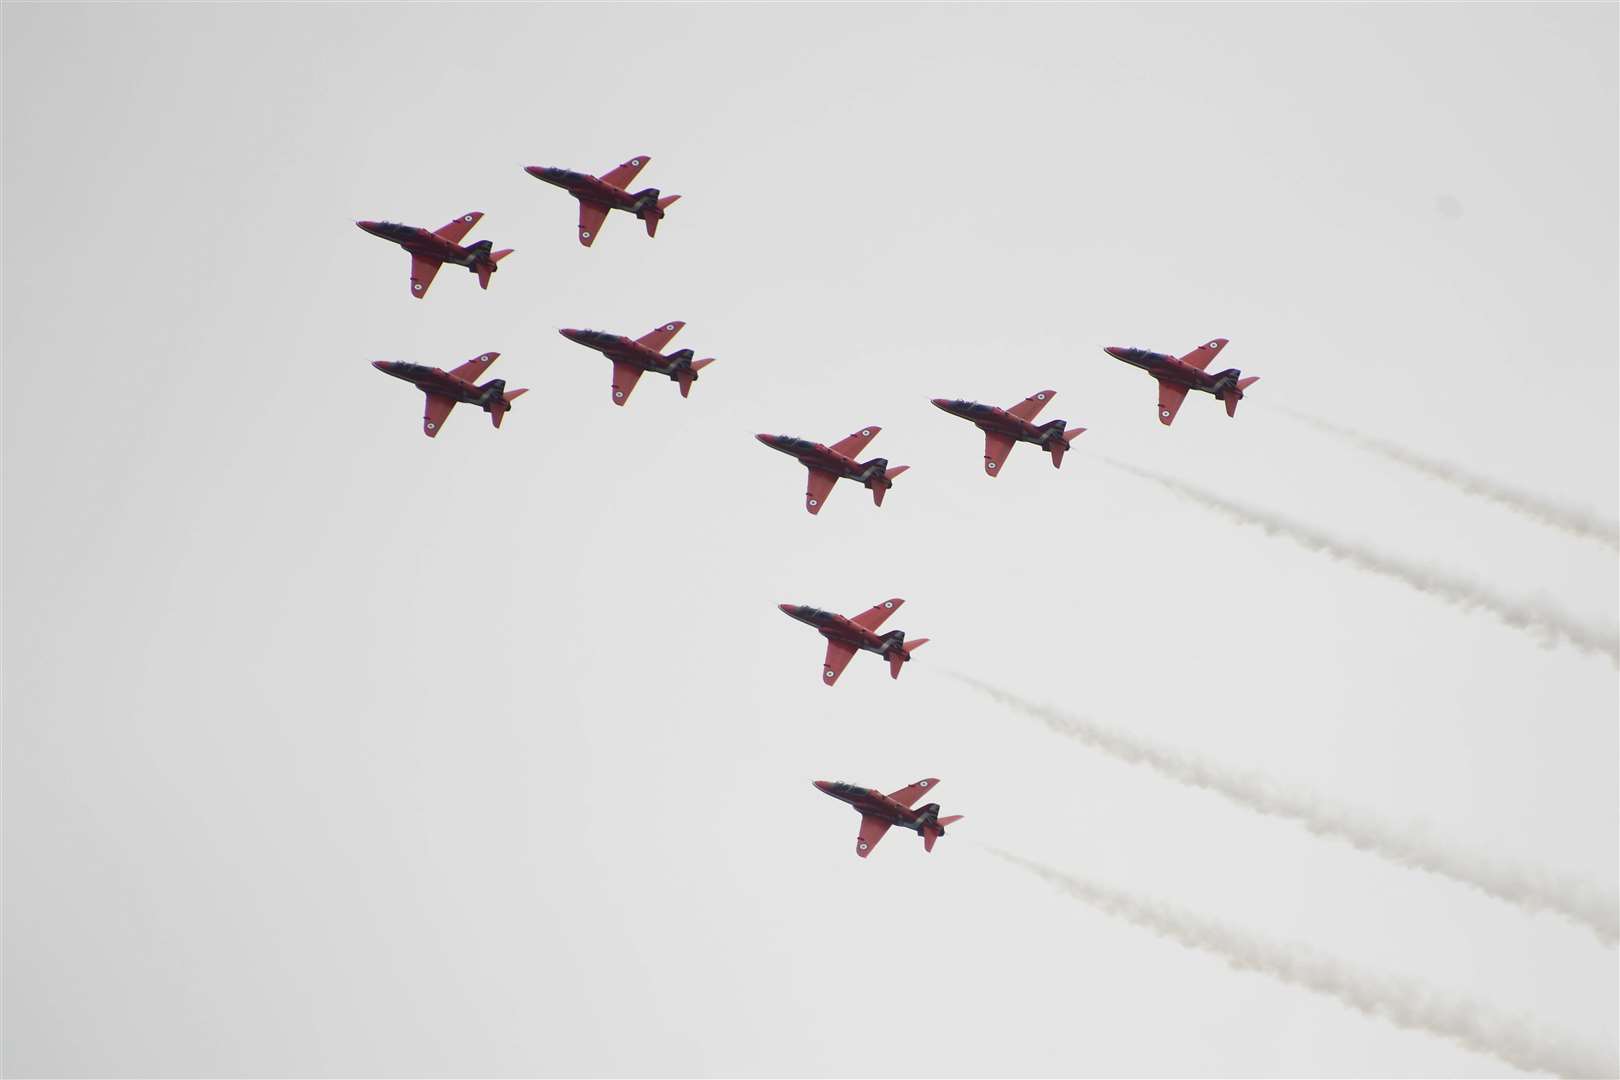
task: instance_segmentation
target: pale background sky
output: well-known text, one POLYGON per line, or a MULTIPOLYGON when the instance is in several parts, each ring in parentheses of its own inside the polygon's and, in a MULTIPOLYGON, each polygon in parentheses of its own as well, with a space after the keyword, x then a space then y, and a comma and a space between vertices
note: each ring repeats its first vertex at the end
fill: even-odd
POLYGON ((1089 752, 947 679, 957 670, 1490 851, 1613 889, 1618 871, 1615 669, 1233 524, 1098 460, 1123 459, 1612 626, 1620 581, 1613 552, 1542 528, 1305 428, 1272 406, 1313 413, 1611 517, 1616 514, 1617 10, 1613 5, 923 7, 4 7, 5 1070, 14 1074, 1514 1075, 1511 1069, 1116 923, 986 853, 993 846, 1541 1019, 1613 1056, 1620 1002, 1614 953, 1580 928, 1381 861, 1089 752), (885 426, 872 451, 911 466, 881 509, 843 483, 818 519, 803 513, 803 470, 748 438, 761 430, 831 441, 868 422, 885 426), (820 638, 775 610, 785 600, 853 612, 892 594, 909 601, 894 625, 932 640, 896 684, 870 655, 824 689, 820 638), (574 201, 521 172, 530 163, 600 171, 649 153, 642 182, 682 196, 654 241, 619 214, 590 251, 576 244, 574 201), (687 399, 650 377, 622 411, 608 402, 609 363, 555 335, 561 325, 641 333, 673 317, 689 323, 675 343, 719 358, 687 399), (1111 343, 1181 352, 1216 334, 1233 341, 1222 361, 1263 377, 1233 421, 1202 395, 1162 429, 1151 380, 1101 353, 1111 343), (450 366, 491 348, 509 385, 533 387, 498 432, 464 406, 435 441, 420 435, 421 395, 368 366, 382 358, 450 366), (1028 445, 991 481, 976 431, 927 404, 943 394, 1008 404, 1050 386, 1054 415, 1089 428, 1059 473, 1028 445), (383 217, 434 227, 471 208, 488 213, 471 237, 517 248, 484 294, 456 267, 414 302, 404 255, 351 224, 383 217), (817 777, 895 788, 929 775, 960 824, 928 856, 908 833, 857 860, 855 814, 810 788, 817 777))

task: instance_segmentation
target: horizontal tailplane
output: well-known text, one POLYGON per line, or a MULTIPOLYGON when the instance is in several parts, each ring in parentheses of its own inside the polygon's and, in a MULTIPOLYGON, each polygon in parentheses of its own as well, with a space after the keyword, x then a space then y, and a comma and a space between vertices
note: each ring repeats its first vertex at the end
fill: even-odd
POLYGON ((1063 456, 1070 447, 1072 439, 1083 433, 1086 428, 1077 428, 1062 432, 1060 439, 1050 441, 1047 448, 1051 456, 1054 468, 1060 468, 1063 456))
POLYGON ((885 493, 892 485, 894 478, 908 470, 910 466, 903 465, 884 469, 882 477, 874 477, 867 485, 872 492, 875 505, 882 506, 885 493))
POLYGON ((930 639, 923 638, 904 642, 900 652, 893 652, 889 656, 892 678, 897 679, 902 665, 910 659, 910 654, 916 649, 927 643, 930 639))
POLYGON ((1238 401, 1244 396, 1244 390, 1249 386, 1258 381, 1259 377, 1248 377, 1237 380, 1234 390, 1222 396, 1229 417, 1234 416, 1238 401))
POLYGON ((692 383, 696 381, 698 371, 714 362, 714 357, 693 361, 687 366, 677 371, 675 378, 679 385, 682 398, 689 396, 692 383))
POLYGON ((648 236, 655 237, 658 223, 663 218, 665 208, 679 199, 680 195, 675 195, 657 199, 653 211, 643 211, 643 218, 648 236))
POLYGON ((516 398, 528 392, 528 388, 521 388, 509 391, 505 391, 499 402, 493 402, 487 407, 493 426, 498 429, 501 425, 505 415, 510 409, 510 403, 516 398))
POLYGON ((963 815, 952 815, 924 823, 920 831, 926 852, 931 852, 934 842, 946 833, 944 827, 962 819, 963 815))

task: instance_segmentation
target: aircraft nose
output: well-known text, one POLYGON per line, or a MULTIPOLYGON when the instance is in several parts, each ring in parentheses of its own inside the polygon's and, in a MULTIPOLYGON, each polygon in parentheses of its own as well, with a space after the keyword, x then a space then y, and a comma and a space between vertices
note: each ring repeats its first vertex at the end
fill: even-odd
POLYGON ((1107 354, 1116 359, 1123 359, 1122 354, 1124 350, 1123 347, 1113 346, 1107 346, 1103 348, 1107 354))
POLYGON ((386 361, 375 361, 371 363, 376 370, 387 372, 390 366, 390 362, 386 361))
POLYGON ((581 330, 568 328, 558 330, 560 334, 569 340, 577 343, 581 341, 583 333, 581 330))
POLYGON ((823 792, 828 792, 831 785, 830 781, 821 780, 817 780, 812 783, 817 789, 823 792))
POLYGON ((376 234, 379 222, 367 220, 360 220, 356 222, 357 227, 368 233, 376 234))
POLYGON ((755 438, 762 443, 772 446, 776 437, 766 433, 760 433, 755 435, 755 438))
POLYGON ((797 606, 792 604, 784 603, 779 605, 779 610, 787 614, 792 615, 796 614, 797 606))
POLYGON ((948 399, 940 398, 931 399, 931 403, 935 406, 942 409, 947 409, 949 403, 948 399))

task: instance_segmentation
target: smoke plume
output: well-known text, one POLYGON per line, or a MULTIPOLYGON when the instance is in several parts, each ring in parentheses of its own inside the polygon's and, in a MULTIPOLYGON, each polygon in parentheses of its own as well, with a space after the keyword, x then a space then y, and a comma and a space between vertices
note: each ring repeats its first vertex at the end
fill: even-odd
POLYGON ((1256 972, 1332 998, 1368 1016, 1386 1020, 1398 1026, 1435 1035, 1528 1072, 1574 1077, 1615 1077, 1620 1064, 1548 1031, 1532 1020, 1502 1014, 1483 1003, 1445 995, 1435 988, 1408 978, 1359 970, 1330 955, 1299 944, 1271 940, 1157 900, 1076 877, 992 848, 991 853, 1040 877, 1068 895, 1111 915, 1185 946, 1214 954, 1236 970, 1256 972))
POLYGON ((1374 437, 1289 409, 1271 406, 1275 410, 1311 427, 1344 440, 1361 449, 1393 461, 1446 483, 1465 493, 1494 502, 1543 525, 1620 550, 1620 526, 1584 509, 1561 504, 1540 495, 1518 489, 1490 478, 1470 473, 1448 462, 1426 457, 1401 445, 1374 437))
POLYGON ((1517 600, 1497 595, 1485 587, 1456 576, 1404 562, 1351 541, 1335 538, 1304 524, 1218 496, 1184 482, 1111 459, 1103 459, 1115 467, 1156 483, 1191 501, 1217 511, 1238 522, 1257 526, 1269 535, 1281 537, 1362 570, 1391 578, 1460 608, 1488 612, 1506 625, 1532 635, 1547 646, 1565 642, 1585 651, 1607 657, 1613 665, 1620 669, 1620 635, 1612 628, 1599 628, 1584 624, 1545 603, 1517 600))
POLYGON ((998 703, 1041 722, 1054 731, 1127 763, 1144 766, 1176 782, 1214 792, 1249 810, 1298 823, 1314 834, 1338 839, 1403 867, 1431 872, 1472 887, 1529 912, 1552 911, 1583 925, 1612 947, 1620 936, 1620 899, 1604 890, 1535 868, 1520 866, 1431 837, 1423 829, 1379 819, 1370 813, 1323 800, 1309 790, 1287 787, 1266 776, 1217 764, 1200 756, 1150 741, 1126 730, 1029 702, 966 675, 953 676, 998 703))

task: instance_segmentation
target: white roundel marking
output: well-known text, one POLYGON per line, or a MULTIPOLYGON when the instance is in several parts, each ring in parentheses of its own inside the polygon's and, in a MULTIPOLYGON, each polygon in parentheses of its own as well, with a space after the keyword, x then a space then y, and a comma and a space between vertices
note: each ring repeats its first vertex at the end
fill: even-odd
POLYGON ((463 220, 467 222, 473 222, 473 215, 469 214, 464 216, 463 220))
POLYGON ((1036 394, 1036 399, 1043 401, 1046 399, 1046 395, 1044 393, 1036 394))
POLYGON ((1170 414, 1169 410, 1161 409, 1161 416, 1168 417, 1170 414))
POLYGON ((860 850, 864 851, 868 849, 868 845, 865 841, 861 841, 858 845, 860 850))
POLYGON ((614 396, 617 398, 621 398, 624 396, 622 391, 618 390, 614 390, 614 396))
POLYGON ((887 601, 883 604, 886 609, 890 609, 894 606, 892 601, 887 601))
POLYGON ((925 788, 929 785, 929 781, 924 780, 919 782, 919 786, 925 788))
POLYGON ((429 430, 432 430, 436 428, 436 424, 430 421, 426 425, 429 430))
POLYGON ((835 672, 830 668, 825 671, 825 676, 828 680, 835 678, 835 672))
POLYGON ((808 505, 812 507, 818 505, 818 501, 814 498, 808 499, 808 505))
POLYGON ((633 159, 630 163, 634 166, 639 166, 641 163, 640 159, 633 159))
POLYGON ((419 292, 422 291, 422 285, 413 281, 412 286, 413 291, 419 292))
POLYGON ((672 323, 667 325, 663 328, 667 331, 672 331, 676 329, 675 325, 672 323))
POLYGON ((870 429, 863 429, 861 433, 862 437, 870 437, 871 433, 870 429))
POLYGON ((1210 341, 1207 347, 1213 349, 1217 349, 1221 346, 1218 341, 1210 341))
POLYGON ((987 468, 994 470, 997 466, 997 463, 993 461, 987 461, 987 468))
POLYGON ((590 230, 581 230, 581 234, 582 238, 590 238, 591 234, 590 230))

